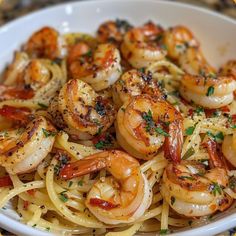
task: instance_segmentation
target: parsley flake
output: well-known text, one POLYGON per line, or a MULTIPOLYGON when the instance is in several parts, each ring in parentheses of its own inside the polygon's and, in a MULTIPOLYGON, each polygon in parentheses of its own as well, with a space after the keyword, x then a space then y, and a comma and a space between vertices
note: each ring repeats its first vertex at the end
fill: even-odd
POLYGON ((66 202, 69 200, 66 194, 64 194, 68 191, 62 191, 59 196, 60 200, 65 203, 66 202))
POLYGON ((185 160, 187 159, 195 153, 195 151, 193 147, 190 147, 186 152, 184 155, 182 159, 185 160))
POLYGON ((168 229, 161 229, 160 231, 160 235, 166 235, 168 233, 168 229))
POLYGON ((52 137, 56 136, 57 132, 44 129, 43 127, 42 129, 43 133, 46 138, 52 136, 52 137))
POLYGON ((217 183, 213 182, 209 187, 210 192, 214 194, 212 195, 216 196, 217 192, 219 194, 222 194, 222 190, 221 186, 217 183))
POLYGON ((214 91, 214 87, 212 86, 210 86, 207 91, 207 94, 205 95, 209 96, 213 95, 214 91))
POLYGON ((77 186, 83 186, 83 182, 84 184, 83 180, 79 180, 77 184, 79 185, 77 186))
POLYGON ((192 135, 195 129, 195 126, 191 126, 189 127, 185 130, 185 134, 188 135, 192 135))

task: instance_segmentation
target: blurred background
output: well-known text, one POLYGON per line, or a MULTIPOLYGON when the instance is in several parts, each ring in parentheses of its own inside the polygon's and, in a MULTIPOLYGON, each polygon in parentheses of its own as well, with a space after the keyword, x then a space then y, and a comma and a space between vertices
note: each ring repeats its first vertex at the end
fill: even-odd
MULTIPOLYGON (((47 6, 54 5, 60 3, 74 1, 72 0, 0 0, 0 25, 2 25, 7 22, 13 19, 26 14, 33 11, 37 10, 41 8, 45 8, 47 6)), ((187 3, 200 6, 217 11, 234 18, 236 19, 236 5, 235 0, 170 0, 173 1, 183 2, 187 3)))

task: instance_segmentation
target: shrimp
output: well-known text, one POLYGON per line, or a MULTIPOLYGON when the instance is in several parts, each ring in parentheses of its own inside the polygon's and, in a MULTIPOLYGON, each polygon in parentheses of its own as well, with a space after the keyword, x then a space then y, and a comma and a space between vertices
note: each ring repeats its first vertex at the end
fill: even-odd
POLYGON ((4 86, 12 86, 19 83, 21 81, 20 76, 23 71, 28 64, 30 60, 27 54, 23 52, 16 52, 14 56, 14 58, 12 62, 7 68, 4 72, 2 78, 2 82, 4 86))
POLYGON ((235 168, 236 166, 236 133, 234 130, 233 135, 231 135, 225 136, 222 145, 222 151, 224 155, 228 162, 229 161, 235 168))
POLYGON ((79 79, 91 85, 95 91, 99 91, 107 88, 114 83, 120 76, 122 72, 120 62, 120 54, 118 49, 116 49, 114 45, 110 44, 102 44, 98 45, 94 52, 91 49, 87 44, 83 42, 79 42, 79 43, 73 46, 69 53, 68 58, 68 67, 70 75, 75 79, 79 79))
POLYGON ((159 60, 163 59, 166 55, 166 50, 162 49, 160 45, 157 43, 156 38, 162 35, 163 31, 161 27, 157 26, 151 22, 150 22, 141 27, 133 28, 126 33, 124 37, 124 40, 121 46, 121 51, 124 57, 133 67, 138 68, 146 67, 152 63, 159 60))
POLYGON ((50 27, 43 27, 43 28, 36 32, 32 35, 24 46, 24 51, 34 58, 45 58, 52 59, 61 58, 65 56, 66 54, 66 50, 65 43, 62 36, 60 36, 58 32, 54 29, 50 27))
POLYGON ((108 43, 113 43, 118 46, 119 46, 123 39, 124 34, 132 27, 127 21, 118 19, 115 21, 107 21, 100 25, 97 31, 97 36, 99 44, 100 43, 105 43, 110 42, 108 43))
POLYGON ((184 70, 188 73, 192 74, 207 73, 215 72, 215 69, 209 65, 202 53, 199 42, 197 40, 189 29, 183 26, 177 26, 170 28, 164 32, 163 42, 166 46, 168 52, 168 56, 172 59, 176 61, 181 67, 184 70))
POLYGON ((227 174, 227 167, 224 162, 216 153, 216 143, 212 140, 207 140, 207 148, 210 160, 210 170, 206 170, 206 167, 202 163, 198 163, 195 161, 181 161, 181 163, 170 163, 166 168, 163 175, 163 179, 161 185, 161 193, 163 197, 176 212, 187 217, 195 217, 204 216, 215 213, 217 211, 223 211, 229 207, 234 200, 226 193, 222 190, 229 184, 229 178, 227 174))
MULTIPOLYGON (((113 106, 111 102, 107 99, 105 99, 100 96, 93 90, 91 86, 80 80, 70 80, 64 85, 59 94, 58 101, 57 109, 61 115, 64 121, 64 130, 68 132, 69 134, 77 136, 80 139, 91 139, 94 135, 105 131, 112 125, 115 118, 115 111, 113 106)), ((52 116, 57 113, 55 110, 51 112, 52 116)))
POLYGON ((230 75, 234 76, 234 77, 236 81, 236 60, 231 60, 229 61, 224 65, 220 68, 219 73, 220 75, 224 75, 225 76, 230 75))
POLYGON ((150 205, 152 198, 152 190, 145 176, 141 171, 139 162, 134 158, 124 152, 116 150, 111 150, 98 153, 87 157, 81 160, 66 165, 60 172, 61 178, 68 179, 105 169, 113 176, 102 178, 95 183, 87 195, 85 203, 89 210, 102 222, 113 225, 123 223, 131 223, 141 217, 145 211, 150 205))
POLYGON ((210 109, 219 108, 227 105, 231 103, 234 98, 233 93, 236 88, 236 82, 232 76, 215 76, 210 75, 206 76, 196 76, 187 74, 183 76, 181 81, 180 92, 183 98, 190 102, 191 101, 203 107, 210 108, 210 109))
POLYGON ((164 145, 164 152, 166 157, 176 161, 180 161, 181 151, 183 140, 183 119, 180 113, 170 104, 166 101, 147 94, 143 94, 135 97, 128 101, 119 109, 115 125, 118 143, 129 153, 137 158, 144 159, 149 159, 156 155, 160 148, 160 147, 164 145))
POLYGON ((140 95, 144 93, 160 97, 164 96, 163 94, 162 96, 158 83, 158 81, 153 81, 152 79, 152 75, 149 73, 146 74, 139 71, 135 69, 133 69, 124 73, 118 81, 112 86, 112 90, 113 100, 117 107, 121 107, 125 102, 129 100, 134 96, 140 95))
POLYGON ((48 154, 51 150, 55 139, 56 129, 42 116, 40 116, 29 123, 25 129, 21 128, 22 129, 12 130, 1 132, 0 137, 1 142, 0 147, 0 165, 5 167, 8 173, 13 174, 27 173, 33 171, 39 164, 48 154))

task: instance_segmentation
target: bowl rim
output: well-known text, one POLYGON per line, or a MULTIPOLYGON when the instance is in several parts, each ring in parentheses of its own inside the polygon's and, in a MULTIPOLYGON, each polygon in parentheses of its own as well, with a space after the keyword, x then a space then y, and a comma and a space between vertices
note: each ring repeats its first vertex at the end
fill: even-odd
MULTIPOLYGON (((95 4, 104 3, 110 4, 115 2, 116 3, 127 3, 127 1, 135 3, 140 2, 150 4, 150 3, 167 5, 173 7, 177 6, 182 8, 189 9, 210 15, 214 17, 220 18, 225 21, 236 26, 236 20, 230 17, 214 11, 210 9, 207 9, 201 6, 197 6, 189 4, 190 3, 175 2, 168 0, 111 0, 113 1, 105 0, 84 0, 80 1, 74 1, 61 3, 41 9, 32 12, 26 15, 17 18, 7 23, 0 26, 0 35, 6 33, 9 29, 28 21, 32 18, 36 17, 43 13, 48 13, 52 11, 57 11, 64 8, 68 6, 83 5, 91 5, 95 4)), ((189 235, 194 236, 194 235, 198 236, 204 233, 210 235, 221 232, 230 228, 236 226, 236 212, 230 215, 223 218, 195 228, 190 228, 185 231, 172 233, 171 235, 176 236, 189 235)), ((24 235, 33 235, 52 236, 52 234, 42 230, 33 228, 24 223, 12 218, 6 214, 5 215, 3 210, 0 211, 0 226, 6 229, 11 232, 16 233, 20 233, 24 235)))
MULTIPOLYGON (((25 15, 17 17, 16 19, 11 20, 8 22, 0 26, 0 34, 3 33, 8 30, 8 28, 12 27, 16 24, 20 24, 22 21, 26 21, 31 18, 41 14, 43 11, 44 13, 48 12, 69 6, 75 5, 79 4, 80 5, 86 4, 85 5, 89 4, 102 3, 108 3, 108 4, 112 1, 106 0, 76 0, 78 1, 73 1, 61 3, 50 6, 46 6, 46 8, 42 8, 25 15)), ((193 5, 188 3, 176 2, 169 0, 112 0, 113 4, 115 2, 121 2, 127 3, 127 1, 130 2, 144 2, 148 4, 150 3, 154 3, 173 6, 178 6, 193 10, 200 11, 212 16, 220 18, 230 23, 232 23, 236 25, 236 19, 233 18, 227 15, 222 14, 224 13, 217 12, 211 9, 205 8, 201 6, 199 6, 193 5)))

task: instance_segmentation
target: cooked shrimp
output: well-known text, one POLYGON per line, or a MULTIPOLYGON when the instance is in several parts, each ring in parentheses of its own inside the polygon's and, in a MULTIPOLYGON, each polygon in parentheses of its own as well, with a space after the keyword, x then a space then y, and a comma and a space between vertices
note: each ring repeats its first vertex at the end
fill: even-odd
POLYGON ((226 75, 231 75, 235 77, 235 81, 236 79, 236 60, 231 60, 229 61, 224 65, 220 68, 219 73, 221 75, 228 76, 226 75))
POLYGON ((229 207, 232 203, 233 199, 227 194, 222 189, 228 185, 229 179, 224 162, 216 154, 216 146, 213 140, 207 140, 207 147, 210 159, 210 170, 206 170, 203 164, 192 161, 183 161, 179 164, 171 163, 166 167, 163 177, 161 188, 161 193, 164 198, 175 211, 180 214, 189 217, 196 217, 208 215, 214 213, 219 210, 223 211, 229 207))
POLYGON ((183 119, 181 115, 174 107, 164 100, 159 100, 156 98, 147 94, 144 94, 134 97, 123 105, 118 111, 116 123, 115 122, 116 128, 117 139, 120 145, 129 153, 138 158, 145 159, 149 159, 156 155, 160 148, 164 144, 165 156, 176 161, 180 160, 181 151, 183 140, 183 136, 182 132, 183 126, 183 119))
POLYGON ((59 94, 58 103, 58 109, 63 118, 64 122, 67 127, 63 129, 65 129, 69 134, 77 136, 80 139, 90 139, 96 134, 104 131, 108 129, 112 124, 115 118, 115 111, 113 106, 109 100, 105 99, 100 96, 93 90, 91 86, 80 80, 70 80, 64 86, 61 90, 59 94))
POLYGON ((133 67, 138 68, 146 67, 152 63, 159 60, 163 59, 166 55, 166 51, 157 43, 156 38, 161 35, 162 35, 163 31, 161 27, 157 26, 151 22, 150 22, 141 27, 133 28, 126 33, 123 42, 121 46, 121 50, 124 57, 133 67))
POLYGON ((88 83, 93 87, 95 91, 99 91, 107 88, 114 83, 118 79, 121 74, 120 56, 119 51, 114 45, 110 44, 99 44, 93 53, 91 49, 86 43, 81 42, 73 46, 69 53, 68 60, 68 66, 70 74, 74 79, 78 79, 82 80, 87 83, 88 83))
POLYGON ((105 43, 109 42, 118 45, 122 42, 124 34, 131 28, 131 26, 127 21, 118 19, 115 21, 107 21, 100 25, 97 31, 97 36, 99 43, 105 43))
POLYGON ((227 105, 232 102, 234 98, 233 93, 236 88, 236 82, 232 76, 217 76, 219 77, 213 76, 197 76, 185 74, 181 80, 180 93, 184 99, 185 98, 188 102, 192 101, 196 104, 208 108, 219 108, 227 105))
POLYGON ((14 58, 11 64, 9 65, 8 66, 2 77, 2 82, 4 86, 12 86, 20 83, 21 81, 21 79, 19 78, 22 72, 28 64, 30 60, 27 54, 23 52, 16 52, 14 56, 14 58))
POLYGON ((236 132, 234 131, 233 135, 225 136, 222 145, 222 151, 224 155, 228 162, 229 161, 235 168, 236 166, 236 132))
POLYGON ((119 107, 121 106, 128 100, 132 97, 141 94, 143 89, 144 88, 146 84, 146 80, 150 79, 145 75, 146 74, 140 72, 140 71, 133 69, 124 73, 121 77, 113 86, 112 95, 113 93, 113 99, 117 106, 119 107))
POLYGON ((164 34, 163 41, 167 48, 168 56, 172 59, 177 61, 177 62, 187 73, 194 74, 215 72, 215 69, 209 65, 202 53, 200 48, 200 44, 189 29, 183 26, 175 26, 177 27, 172 27, 165 31, 164 34))
POLYGON ((70 179, 79 176, 98 171, 102 169, 105 169, 113 176, 102 178, 95 183, 87 195, 85 204, 92 213, 101 221, 107 224, 131 223, 141 217, 150 204, 152 199, 152 191, 145 176, 141 171, 139 162, 134 158, 124 152, 116 150, 104 151, 67 165, 60 171, 60 176, 65 179, 70 179))
POLYGON ((163 97, 164 95, 165 94, 161 94, 161 91, 159 87, 158 81, 153 81, 152 79, 152 75, 148 73, 146 74, 139 71, 135 69, 133 69, 124 73, 118 81, 112 86, 112 90, 113 100, 117 107, 121 107, 124 103, 132 98, 132 97, 143 94, 147 94, 159 97, 163 97))
POLYGON ((1 145, 0 146, 0 165, 4 166, 10 174, 17 174, 30 172, 34 170, 38 165, 47 155, 51 150, 54 142, 56 131, 55 129, 44 117, 40 116, 28 124, 28 126, 24 129, 5 131, 0 134, 1 145))
POLYGON ((50 27, 43 27, 43 28, 36 32, 32 35, 24 46, 24 51, 28 53, 31 57, 36 58, 46 58, 51 59, 62 58, 66 53, 66 48, 63 39, 55 29, 50 27))

